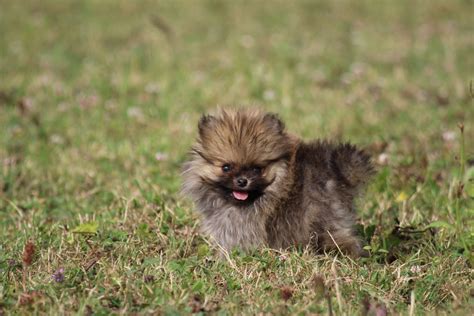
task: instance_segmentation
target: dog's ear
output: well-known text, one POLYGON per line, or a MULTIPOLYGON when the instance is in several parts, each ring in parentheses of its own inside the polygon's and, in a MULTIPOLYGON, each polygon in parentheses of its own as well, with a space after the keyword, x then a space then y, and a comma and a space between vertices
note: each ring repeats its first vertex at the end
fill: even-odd
POLYGON ((285 125, 282 121, 277 114, 273 113, 266 113, 264 117, 264 123, 265 121, 268 125, 279 133, 283 133, 285 129, 285 125))
POLYGON ((202 115, 198 123, 199 136, 200 135, 202 137, 206 130, 212 127, 216 119, 214 116, 204 114, 206 115, 202 115))

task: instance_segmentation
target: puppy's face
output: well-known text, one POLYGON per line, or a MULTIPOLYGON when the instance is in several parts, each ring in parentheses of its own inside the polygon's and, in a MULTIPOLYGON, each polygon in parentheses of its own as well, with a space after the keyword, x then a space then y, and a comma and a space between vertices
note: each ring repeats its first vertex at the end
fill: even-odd
POLYGON ((194 166, 204 186, 207 186, 219 194, 228 201, 237 205, 247 206, 253 203, 269 192, 278 193, 278 185, 287 170, 292 148, 290 139, 284 131, 284 125, 275 115, 249 110, 241 110, 237 111, 222 111, 216 116, 203 116, 199 123, 199 135, 197 144, 193 149, 199 164, 194 166))
POLYGON ((221 190, 223 195, 228 197, 228 199, 238 204, 250 203, 261 196, 264 192, 267 186, 271 184, 272 179, 267 179, 263 174, 265 167, 258 165, 241 165, 234 163, 226 163, 221 166, 222 171, 218 177, 217 181, 213 183, 219 190, 221 190))

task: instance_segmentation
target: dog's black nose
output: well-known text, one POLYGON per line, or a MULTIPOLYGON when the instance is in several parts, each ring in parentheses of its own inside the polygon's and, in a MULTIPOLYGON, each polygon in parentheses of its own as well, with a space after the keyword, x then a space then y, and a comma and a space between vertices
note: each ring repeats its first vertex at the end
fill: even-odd
POLYGON ((244 178, 238 178, 237 181, 237 185, 242 188, 246 187, 248 183, 248 180, 244 178))

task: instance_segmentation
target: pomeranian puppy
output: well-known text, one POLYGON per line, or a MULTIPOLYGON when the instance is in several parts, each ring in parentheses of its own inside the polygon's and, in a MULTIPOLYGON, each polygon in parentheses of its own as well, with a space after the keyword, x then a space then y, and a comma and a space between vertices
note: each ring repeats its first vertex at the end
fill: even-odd
POLYGON ((306 143, 286 132, 283 122, 274 114, 253 109, 219 110, 216 115, 203 115, 198 124, 199 135, 190 155, 190 159, 184 164, 182 192, 194 201, 198 211, 202 214, 202 229, 227 251, 237 247, 245 251, 261 247, 283 249, 293 246, 310 246, 317 251, 326 251, 338 249, 354 257, 366 255, 354 230, 355 218, 354 199, 374 172, 369 155, 349 144, 336 144, 318 140, 306 143))

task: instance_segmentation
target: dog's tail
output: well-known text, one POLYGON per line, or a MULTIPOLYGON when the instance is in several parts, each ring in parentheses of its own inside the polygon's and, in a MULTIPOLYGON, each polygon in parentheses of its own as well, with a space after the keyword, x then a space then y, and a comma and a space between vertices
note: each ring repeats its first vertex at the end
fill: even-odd
POLYGON ((330 165, 338 180, 347 186, 357 191, 364 186, 375 173, 374 167, 371 161, 371 157, 364 151, 348 143, 344 143, 336 146, 331 153, 330 161, 330 165))

